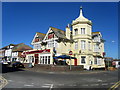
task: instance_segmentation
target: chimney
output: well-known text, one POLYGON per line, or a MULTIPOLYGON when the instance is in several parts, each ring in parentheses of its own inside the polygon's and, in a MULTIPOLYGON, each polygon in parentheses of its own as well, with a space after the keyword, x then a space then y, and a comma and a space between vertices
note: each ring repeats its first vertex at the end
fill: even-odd
POLYGON ((70 35, 71 31, 70 29, 70 25, 69 23, 66 27, 66 38, 69 39, 70 39, 70 35))

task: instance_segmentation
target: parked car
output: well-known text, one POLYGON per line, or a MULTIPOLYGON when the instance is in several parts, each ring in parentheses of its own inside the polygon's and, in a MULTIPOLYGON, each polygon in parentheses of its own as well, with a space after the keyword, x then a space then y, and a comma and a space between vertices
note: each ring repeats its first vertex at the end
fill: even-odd
POLYGON ((17 68, 24 68, 24 65, 20 62, 14 62, 12 65, 12 67, 17 68))
POLYGON ((0 63, 7 65, 9 63, 5 60, 1 60, 0 63))

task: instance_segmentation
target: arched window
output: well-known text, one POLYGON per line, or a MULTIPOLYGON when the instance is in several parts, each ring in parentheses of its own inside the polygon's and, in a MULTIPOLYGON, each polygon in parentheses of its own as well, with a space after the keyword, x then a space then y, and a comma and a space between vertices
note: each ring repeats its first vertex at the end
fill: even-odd
POLYGON ((75 35, 79 34, 78 33, 78 29, 74 29, 75 35))

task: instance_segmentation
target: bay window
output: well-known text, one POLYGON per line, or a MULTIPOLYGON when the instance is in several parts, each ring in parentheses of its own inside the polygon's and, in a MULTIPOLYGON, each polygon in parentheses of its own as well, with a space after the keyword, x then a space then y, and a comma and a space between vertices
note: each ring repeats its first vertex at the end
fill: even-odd
POLYGON ((81 42, 81 48, 83 51, 86 47, 86 43, 83 39, 81 42))

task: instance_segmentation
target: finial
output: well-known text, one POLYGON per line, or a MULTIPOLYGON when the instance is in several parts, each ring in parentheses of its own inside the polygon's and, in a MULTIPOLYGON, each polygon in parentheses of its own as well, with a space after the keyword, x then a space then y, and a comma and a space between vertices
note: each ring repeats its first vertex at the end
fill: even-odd
POLYGON ((82 9, 82 6, 80 6, 80 9, 82 9))
POLYGON ((80 6, 80 16, 83 16, 82 10, 82 6, 80 6))

